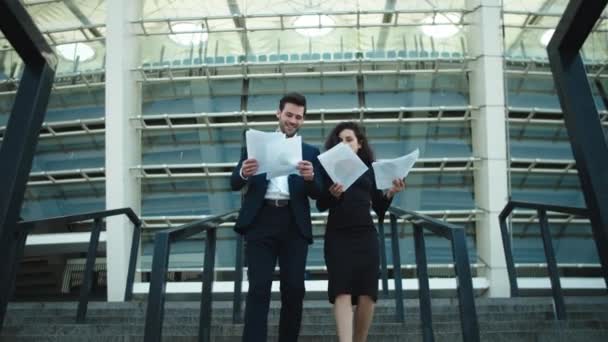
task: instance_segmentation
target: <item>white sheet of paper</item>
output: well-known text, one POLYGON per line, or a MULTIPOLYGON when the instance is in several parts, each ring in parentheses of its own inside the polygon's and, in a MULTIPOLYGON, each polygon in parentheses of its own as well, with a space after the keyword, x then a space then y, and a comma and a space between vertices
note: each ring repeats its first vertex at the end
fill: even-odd
POLYGON ((285 140, 285 135, 280 132, 266 132, 250 129, 246 131, 246 136, 247 152, 248 158, 255 158, 258 162, 258 170, 255 175, 267 173, 269 169, 270 161, 272 159, 272 155, 268 154, 267 146, 272 146, 280 144, 281 140, 285 140))
POLYGON ((379 190, 391 189, 392 183, 394 179, 402 179, 406 177, 414 165, 419 155, 419 150, 417 149, 409 154, 399 158, 387 160, 381 160, 371 163, 374 170, 376 185, 379 190))
POLYGON ((266 154, 269 158, 268 163, 267 179, 292 174, 299 174, 299 171, 296 169, 298 162, 302 160, 302 141, 301 136, 296 136, 291 138, 287 138, 271 144, 266 145, 266 154))
POLYGON ((360 176, 366 172, 368 168, 358 156, 354 153, 349 145, 342 143, 340 143, 329 150, 319 155, 318 158, 320 162, 334 183, 339 183, 343 185, 344 191, 350 187, 360 176))

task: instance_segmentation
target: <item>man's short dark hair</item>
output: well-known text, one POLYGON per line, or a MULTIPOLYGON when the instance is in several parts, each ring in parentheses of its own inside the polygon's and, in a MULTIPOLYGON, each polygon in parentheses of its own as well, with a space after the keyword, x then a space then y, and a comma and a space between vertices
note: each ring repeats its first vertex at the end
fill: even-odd
POLYGON ((280 101, 279 106, 279 111, 281 111, 282 112, 284 108, 286 103, 291 103, 295 105, 304 107, 304 115, 306 112, 306 100, 305 96, 299 93, 295 92, 291 92, 283 96, 280 101))

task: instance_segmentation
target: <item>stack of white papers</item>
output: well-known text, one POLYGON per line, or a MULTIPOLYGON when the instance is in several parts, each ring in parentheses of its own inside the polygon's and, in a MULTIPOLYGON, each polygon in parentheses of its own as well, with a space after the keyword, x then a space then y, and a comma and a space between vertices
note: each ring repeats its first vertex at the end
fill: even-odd
POLYGON ((376 185, 379 190, 391 189, 393 180, 398 179, 402 179, 406 177, 412 168, 419 156, 419 151, 417 148, 415 151, 405 156, 399 158, 387 160, 379 160, 373 163, 372 166, 374 170, 376 185))
POLYGON ((292 174, 299 174, 298 170, 296 169, 298 162, 302 160, 302 144, 301 137, 286 138, 285 134, 278 132, 265 132, 249 129, 246 133, 247 154, 249 158, 255 158, 258 162, 258 170, 255 175, 266 173, 266 179, 292 174))
POLYGON ((350 146, 341 142, 329 150, 319 155, 318 158, 320 162, 333 182, 341 184, 345 192, 362 174, 366 172, 368 168, 354 152, 350 146))
POLYGON ((296 167, 302 159, 302 141, 300 136, 295 136, 295 137, 283 139, 277 144, 272 145, 268 144, 266 147, 266 154, 269 158, 268 163, 267 179, 292 174, 300 174, 296 167))

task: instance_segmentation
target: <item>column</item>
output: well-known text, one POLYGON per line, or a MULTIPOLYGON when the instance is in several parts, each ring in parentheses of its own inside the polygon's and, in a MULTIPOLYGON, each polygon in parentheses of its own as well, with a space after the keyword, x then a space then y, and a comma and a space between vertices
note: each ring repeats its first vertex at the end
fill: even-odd
MULTIPOLYGON (((141 112, 141 87, 136 80, 136 74, 131 71, 139 65, 139 43, 131 21, 141 19, 142 0, 129 1, 109 0, 106 3, 106 90, 105 99, 106 111, 105 122, 106 126, 105 141, 106 209, 112 209, 126 207, 132 208, 137 215, 141 215, 141 191, 140 182, 129 169, 141 162, 141 134, 129 118, 141 112)), ((125 217, 121 216, 107 219, 107 265, 108 301, 123 301, 124 297, 133 228, 132 223, 125 217)))
POLYGON ((480 274, 486 277, 489 283, 488 297, 508 297, 510 293, 502 242, 499 225, 498 216, 508 199, 508 166, 505 95, 505 82, 503 68, 503 50, 501 0, 467 0, 466 5, 469 12, 464 21, 471 24, 467 28, 467 38, 469 55, 475 59, 470 63, 470 102, 476 108, 472 114, 473 155, 482 159, 476 165, 474 176, 476 206, 481 212, 477 217, 476 235, 478 256, 481 262, 487 265, 480 274))

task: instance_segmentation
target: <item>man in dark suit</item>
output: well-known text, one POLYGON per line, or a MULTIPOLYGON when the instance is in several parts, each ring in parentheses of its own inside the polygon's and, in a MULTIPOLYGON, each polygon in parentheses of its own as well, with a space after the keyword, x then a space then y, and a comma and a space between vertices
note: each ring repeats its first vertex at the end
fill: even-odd
MULTIPOLYGON (((231 177, 231 187, 235 191, 245 188, 244 200, 234 229, 245 236, 249 286, 246 305, 243 342, 264 342, 267 337, 267 319, 269 308, 273 272, 278 259, 280 271, 281 309, 279 331, 279 341, 297 341, 299 333, 302 313, 302 304, 305 292, 304 277, 308 246, 312 241, 312 233, 310 213, 309 198, 317 199, 320 195, 322 182, 319 171, 316 175, 314 171, 320 168, 318 158, 319 150, 313 146, 302 143, 302 159, 297 166, 299 174, 266 179, 266 174, 254 175, 258 169, 258 163, 255 159, 246 157, 246 147, 243 147, 240 160, 231 177)), ((306 110, 306 100, 303 95, 296 93, 289 93, 280 100, 279 108, 276 114, 280 131, 290 138, 296 135, 303 123, 306 110)))

